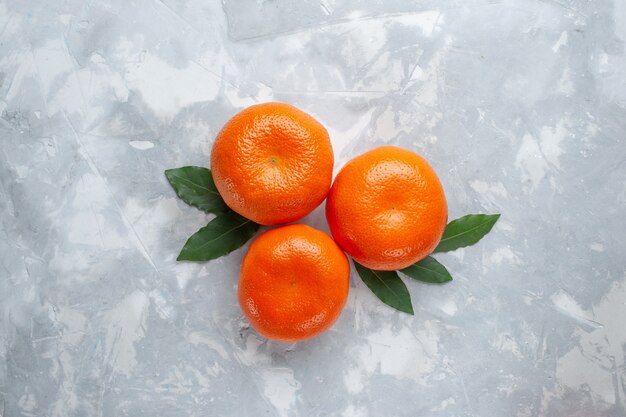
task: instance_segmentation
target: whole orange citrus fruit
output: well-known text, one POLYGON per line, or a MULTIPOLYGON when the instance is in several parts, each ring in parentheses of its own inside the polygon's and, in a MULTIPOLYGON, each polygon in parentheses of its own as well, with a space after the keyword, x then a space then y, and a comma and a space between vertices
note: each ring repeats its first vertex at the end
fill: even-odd
POLYGON ((329 236, 322 232, 302 224, 293 224, 269 230, 254 240, 244 258, 240 272, 238 292, 239 302, 242 310, 254 328, 261 334, 270 339, 289 342, 305 340, 317 335, 330 327, 338 318, 348 296, 350 267, 346 255, 329 236))
POLYGON ((372 150, 349 161, 337 176, 329 194, 326 207, 326 215, 333 237, 340 246, 360 264, 375 270, 397 270, 407 267, 429 255, 440 241, 447 222, 447 204, 442 186, 435 172, 423 158, 414 152, 391 146, 384 146, 372 150))
POLYGON ((327 130, 311 116, 290 105, 282 103, 266 103, 248 107, 229 120, 219 133, 213 145, 211 156, 211 170, 216 187, 227 205, 237 213, 257 223, 268 225, 291 222, 307 215, 325 199, 331 185, 334 160, 333 151, 327 130))

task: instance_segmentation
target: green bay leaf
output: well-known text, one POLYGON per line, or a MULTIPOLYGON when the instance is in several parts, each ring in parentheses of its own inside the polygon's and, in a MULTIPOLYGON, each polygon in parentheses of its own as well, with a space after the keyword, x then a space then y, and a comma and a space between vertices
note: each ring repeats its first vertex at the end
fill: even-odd
POLYGON ((413 315, 414 313, 408 289, 402 280, 395 271, 378 271, 372 270, 354 262, 355 267, 362 280, 371 291, 384 303, 400 311, 413 315))
POLYGON ((486 215, 488 214, 470 214, 450 222, 446 227, 441 240, 433 252, 445 252, 454 250, 460 248, 470 246, 476 243, 490 231, 500 217, 500 214, 486 215))
POLYGON ((424 282, 440 284, 452 281, 452 277, 446 268, 434 258, 430 256, 410 266, 399 271, 400 272, 416 280, 424 282))
POLYGON ((220 195, 214 183, 211 172, 208 168, 193 166, 186 166, 179 168, 165 170, 165 175, 178 196, 187 203, 206 212, 217 214, 224 212, 228 210, 227 206, 220 195))
POLYGON ((220 214, 212 220, 204 227, 200 229, 187 240, 177 259, 179 261, 208 261, 225 255, 237 249, 245 244, 255 233, 258 229, 259 225, 231 211, 220 214))

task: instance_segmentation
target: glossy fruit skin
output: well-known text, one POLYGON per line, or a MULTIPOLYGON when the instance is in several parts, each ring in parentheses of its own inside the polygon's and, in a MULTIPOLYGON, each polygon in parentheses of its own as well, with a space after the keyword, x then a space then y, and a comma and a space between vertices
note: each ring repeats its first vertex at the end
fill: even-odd
POLYGON ((311 116, 290 105, 282 103, 265 103, 246 108, 227 122, 216 138, 211 152, 211 169, 215 184, 225 202, 232 210, 253 221, 265 225, 271 225, 295 221, 307 215, 323 201, 330 189, 334 160, 332 146, 326 129, 311 116))
POLYGON ((243 312, 252 325, 261 335, 276 341, 293 342, 305 340, 315 336, 327 329, 337 320, 346 302, 349 288, 350 267, 346 255, 327 234, 302 224, 293 224, 269 230, 254 240, 244 258, 240 272, 238 291, 239 303, 243 312))
POLYGON ((423 158, 414 152, 391 146, 383 146, 365 153, 348 162, 338 174, 329 194, 326 207, 327 220, 334 239, 344 250, 360 264, 374 270, 398 270, 409 266, 429 255, 435 248, 442 237, 448 218, 446 198, 441 184, 435 172, 423 158))

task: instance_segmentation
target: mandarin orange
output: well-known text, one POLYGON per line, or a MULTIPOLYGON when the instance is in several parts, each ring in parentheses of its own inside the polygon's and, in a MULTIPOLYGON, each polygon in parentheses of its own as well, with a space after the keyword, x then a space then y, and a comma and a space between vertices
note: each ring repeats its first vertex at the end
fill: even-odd
POLYGON ((305 216, 319 205, 325 198, 331 185, 334 160, 333 151, 327 130, 311 116, 293 106, 282 103, 265 103, 246 108, 229 120, 219 133, 213 145, 211 156, 211 170, 216 187, 227 205, 234 211, 255 222, 265 225, 271 225, 292 222, 305 216))
POLYGON ((346 255, 327 234, 302 224, 295 224, 280 227, 267 231, 254 240, 243 260, 240 272, 238 296, 241 309, 254 328, 262 335, 273 340, 291 342, 304 340, 315 336, 327 329, 336 321, 346 302, 348 293, 350 268, 346 255))
POLYGON ((326 208, 327 220, 334 239, 355 261, 373 270, 398 270, 409 266, 428 256, 435 248, 442 237, 447 221, 447 204, 442 186, 433 168, 419 154, 393 146, 383 146, 365 153, 349 161, 338 174, 329 193, 326 208))

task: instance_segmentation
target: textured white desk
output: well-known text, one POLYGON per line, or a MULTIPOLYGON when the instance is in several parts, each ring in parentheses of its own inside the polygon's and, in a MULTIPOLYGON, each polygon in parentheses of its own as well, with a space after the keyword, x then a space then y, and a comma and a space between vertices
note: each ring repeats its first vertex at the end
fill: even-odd
MULTIPOLYGON (((146 0, 68 1, 1 0, 0 17, 0 416, 177 416, 337 416, 626 417, 626 261, 626 3, 622 1, 537 0, 379 1, 146 0), (393 144, 421 152, 438 171, 446 189, 451 219, 467 213, 503 213, 496 227, 479 245, 440 257, 457 279, 444 287, 408 282, 416 312, 415 317, 398 313, 378 302, 354 273, 348 305, 337 324, 321 337, 299 344, 267 343, 247 327, 236 301, 237 272, 244 250, 208 264, 180 264, 174 260, 185 239, 210 218, 176 198, 162 171, 189 164, 208 166, 211 142, 223 123, 244 106, 267 100, 287 101, 314 115, 328 127, 335 148, 337 169, 351 158, 379 144, 393 144)), ((323 210, 317 209, 305 222, 326 230, 323 210)))

